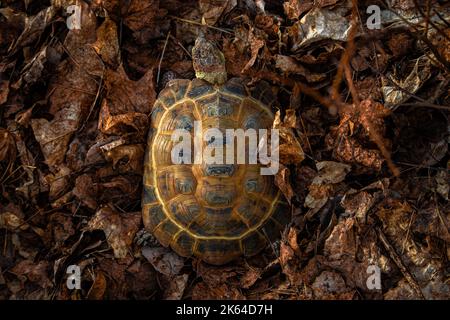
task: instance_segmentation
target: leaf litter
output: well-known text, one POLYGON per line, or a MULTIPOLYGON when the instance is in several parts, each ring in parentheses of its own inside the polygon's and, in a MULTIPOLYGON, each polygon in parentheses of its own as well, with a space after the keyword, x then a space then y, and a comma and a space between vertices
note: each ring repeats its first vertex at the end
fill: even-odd
POLYGON ((413 1, 387 1, 389 6, 381 7, 382 29, 366 28, 368 2, 339 0, 311 1, 203 1, 76 1, 81 7, 81 30, 67 29, 67 9, 74 1, 37 2, 13 0, 0 3, 0 61, 0 295, 0 299, 395 299, 449 299, 449 232, 449 82, 448 9, 433 0, 431 11, 413 1), (143 229, 140 210, 142 172, 147 132, 155 97, 170 79, 193 77, 191 48, 201 32, 223 49, 229 76, 243 77, 250 87, 264 79, 278 99, 278 109, 273 126, 280 130, 280 169, 274 181, 289 202, 293 220, 285 229, 280 240, 269 244, 261 254, 218 267, 190 258, 182 258, 160 244, 143 229), (82 290, 70 291, 65 285, 66 268, 75 262, 82 270, 82 290), (378 266, 381 273, 381 288, 370 289, 367 284, 369 266, 378 266))

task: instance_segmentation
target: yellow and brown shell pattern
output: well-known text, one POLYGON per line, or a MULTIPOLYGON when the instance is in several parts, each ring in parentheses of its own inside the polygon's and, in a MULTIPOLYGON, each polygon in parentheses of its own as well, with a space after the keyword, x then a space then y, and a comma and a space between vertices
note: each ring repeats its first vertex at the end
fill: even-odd
POLYGON ((268 84, 263 82, 251 89, 244 86, 240 78, 233 78, 220 86, 214 86, 203 80, 172 80, 161 92, 152 110, 151 125, 146 153, 142 204, 144 226, 165 246, 169 246, 180 255, 186 257, 195 256, 208 263, 217 265, 224 264, 240 256, 252 256, 261 251, 269 242, 279 238, 282 230, 291 221, 290 208, 274 184, 274 177, 260 174, 260 164, 172 164, 171 153, 174 143, 171 138, 173 130, 184 129, 189 131, 194 135, 194 121, 201 121, 203 130, 210 128, 227 129, 271 129, 274 116, 271 109, 275 100, 268 84))

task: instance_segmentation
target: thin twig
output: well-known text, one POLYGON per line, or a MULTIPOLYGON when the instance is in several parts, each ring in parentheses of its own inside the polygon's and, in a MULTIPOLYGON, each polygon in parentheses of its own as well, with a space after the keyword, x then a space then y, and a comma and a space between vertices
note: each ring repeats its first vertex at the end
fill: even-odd
POLYGON ((379 239, 385 248, 388 252, 391 258, 400 270, 403 275, 414 291, 421 297, 425 299, 420 287, 412 275, 405 266, 393 247, 388 240, 380 228, 376 227, 376 231, 379 239))
POLYGON ((221 28, 201 23, 196 21, 185 19, 175 16, 169 15, 168 17, 181 21, 187 23, 203 27, 205 27, 219 31, 225 33, 234 35, 234 32, 221 28))
POLYGON ((156 80, 157 85, 159 84, 160 76, 161 66, 164 56, 168 41, 169 41, 170 33, 170 31, 169 31, 166 37, 166 38, 159 62, 158 67, 157 78, 157 82, 156 80))

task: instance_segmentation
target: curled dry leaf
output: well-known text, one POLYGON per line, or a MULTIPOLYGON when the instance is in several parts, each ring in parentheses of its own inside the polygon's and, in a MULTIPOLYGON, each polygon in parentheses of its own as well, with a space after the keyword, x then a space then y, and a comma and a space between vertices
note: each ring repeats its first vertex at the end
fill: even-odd
POLYGON ((280 247, 280 251, 279 262, 282 269, 283 274, 285 274, 288 280, 290 285, 295 286, 300 285, 301 281, 299 270, 299 266, 300 264, 297 258, 293 249, 289 245, 289 244, 282 240, 280 247))
POLYGON ((157 271, 166 276, 170 278, 173 278, 179 274, 184 265, 184 259, 179 256, 171 250, 161 247, 144 247, 142 250, 142 254, 153 266, 157 271))
POLYGON ((306 78, 307 82, 313 83, 322 81, 326 79, 326 74, 315 73, 308 70, 300 64, 293 58, 289 56, 281 55, 277 54, 279 55, 275 55, 275 64, 276 68, 280 69, 283 73, 288 74, 295 74, 300 75, 306 78))
POLYGON ((342 15, 347 11, 344 7, 343 10, 332 10, 316 7, 306 14, 301 20, 297 22, 290 28, 289 33, 293 44, 291 49, 294 51, 298 50, 318 41, 325 40, 347 41, 350 29, 350 21, 342 15))
POLYGON ((334 185, 339 183, 343 181, 347 173, 350 172, 351 166, 341 163, 333 162, 329 161, 325 161, 316 164, 317 168, 319 171, 309 188, 309 192, 305 200, 305 206, 310 207, 315 213, 322 208, 328 200, 329 196, 333 194, 334 189, 334 185))
POLYGON ((60 61, 63 48, 60 45, 55 45, 54 47, 50 46, 45 46, 27 65, 26 64, 22 70, 20 79, 16 83, 11 86, 16 89, 17 89, 25 85, 25 89, 26 88, 40 81, 42 81, 48 76, 44 73, 49 64, 50 65, 57 65, 60 61))
POLYGON ((301 1, 299 0, 288 0, 283 3, 284 12, 289 19, 294 20, 298 19, 302 14, 308 11, 313 8, 314 1, 310 0, 301 1))
POLYGON ((341 0, 314 0, 316 1, 310 0, 286 0, 283 4, 284 11, 287 17, 292 20, 296 20, 302 15, 314 7, 320 8, 333 5, 341 0))
POLYGON ((142 173, 144 156, 144 147, 140 144, 136 145, 122 145, 107 151, 105 155, 107 159, 113 162, 113 167, 116 167, 121 160, 126 160, 125 164, 119 165, 126 171, 138 173, 142 173))
POLYGON ((278 129, 280 138, 279 152, 280 162, 285 165, 292 164, 298 164, 304 160, 304 153, 300 144, 292 128, 296 128, 296 124, 297 120, 294 109, 288 109, 285 116, 284 121, 281 122, 280 111, 276 112, 274 121, 273 126, 274 129, 278 129))
POLYGON ((140 212, 134 213, 121 214, 115 211, 110 206, 106 206, 99 209, 94 216, 89 222, 87 228, 88 231, 97 230, 103 230, 107 241, 114 251, 114 256, 119 259, 125 258, 130 251, 133 239, 139 227, 141 220, 141 216, 140 212))
POLYGON ((366 223, 367 219, 367 214, 370 209, 373 205, 376 198, 369 193, 365 191, 354 193, 349 192, 345 194, 341 201, 341 205, 345 210, 346 215, 350 216, 354 216, 361 225, 366 223))
POLYGON ((262 38, 258 37, 255 33, 255 29, 251 26, 250 29, 248 33, 248 41, 250 45, 251 56, 250 58, 240 73, 244 73, 248 71, 254 64, 255 63, 258 56, 259 50, 265 46, 265 42, 262 38))
POLYGON ((100 271, 95 274, 95 278, 93 283, 87 295, 87 298, 91 300, 101 300, 104 296, 106 290, 107 282, 104 273, 100 271))
POLYGON ((4 208, 0 203, 0 229, 4 228, 11 231, 15 231, 24 230, 28 229, 28 224, 24 220, 24 215, 20 208, 10 203, 4 208))
POLYGON ((292 187, 290 183, 290 172, 289 168, 285 167, 284 165, 280 165, 280 167, 276 175, 275 176, 275 182, 276 186, 280 189, 283 194, 288 201, 290 203, 295 194, 292 187))
POLYGON ((403 80, 394 79, 396 78, 392 75, 388 76, 389 80, 386 77, 382 78, 382 84, 383 82, 382 91, 386 107, 391 109, 407 100, 420 89, 425 82, 431 76, 430 61, 427 57, 420 57, 416 62, 410 74, 403 80))
MULTIPOLYGON (((386 128, 384 119, 392 113, 381 104, 370 99, 362 101, 359 105, 350 105, 340 110, 341 118, 339 126, 332 128, 330 133, 326 138, 326 143, 329 148, 334 149, 333 155, 337 160, 349 163, 355 163, 362 166, 368 170, 381 170, 381 167, 385 160, 382 154, 382 150, 371 149, 363 146, 375 143, 380 149, 380 145, 387 153, 391 147, 391 143, 388 139, 384 138, 386 128)), ((389 153, 385 155, 389 158, 389 153)))

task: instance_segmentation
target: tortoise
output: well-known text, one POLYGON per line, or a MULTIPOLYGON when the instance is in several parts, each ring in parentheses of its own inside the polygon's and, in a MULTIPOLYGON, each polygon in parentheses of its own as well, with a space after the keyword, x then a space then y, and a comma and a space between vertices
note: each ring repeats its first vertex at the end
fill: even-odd
MULTIPOLYGON (((171 151, 174 145, 170 135, 177 129, 185 129, 193 136, 194 121, 201 121, 202 128, 235 129, 268 129, 272 127, 274 117, 273 108, 276 102, 270 86, 263 81, 252 88, 247 87, 242 78, 227 78, 223 53, 213 43, 200 36, 196 41, 192 51, 193 65, 196 75, 192 81, 181 79, 170 80, 160 93, 152 109, 150 127, 145 155, 142 205, 144 226, 163 246, 170 247, 181 256, 186 257, 194 256, 207 263, 215 265, 225 264, 241 256, 249 257, 255 255, 280 236, 282 229, 291 221, 290 208, 275 184, 273 176, 260 174, 261 163, 253 164, 173 164, 171 157, 171 151)), ((211 141, 204 141, 205 145, 211 141)))

